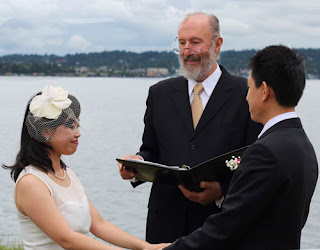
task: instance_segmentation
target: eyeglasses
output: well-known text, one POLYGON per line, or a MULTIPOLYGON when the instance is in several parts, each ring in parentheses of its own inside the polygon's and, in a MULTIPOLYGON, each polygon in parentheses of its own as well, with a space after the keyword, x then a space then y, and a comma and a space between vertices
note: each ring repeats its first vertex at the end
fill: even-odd
MULTIPOLYGON (((191 43, 189 47, 190 48, 186 47, 185 48, 185 44, 181 44, 179 41, 178 37, 176 37, 174 42, 173 45, 172 50, 175 54, 180 55, 184 54, 185 50, 185 49, 189 49, 189 52, 193 54, 197 54, 201 53, 202 49, 203 43, 199 43, 191 42, 191 43)), ((212 39, 213 42, 217 36, 214 36, 212 39)))
POLYGON ((185 46, 185 44, 180 44, 177 36, 173 44, 172 51, 176 54, 180 55, 184 54, 185 49, 187 49, 189 49, 190 53, 195 54, 199 54, 202 50, 202 48, 198 45, 194 44, 190 46, 187 48, 185 46))

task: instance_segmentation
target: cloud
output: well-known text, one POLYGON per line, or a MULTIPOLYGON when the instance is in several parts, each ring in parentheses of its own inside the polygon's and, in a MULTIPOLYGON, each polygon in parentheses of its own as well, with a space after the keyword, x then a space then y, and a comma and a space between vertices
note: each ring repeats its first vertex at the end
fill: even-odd
POLYGON ((221 31, 222 35, 225 33, 231 33, 236 36, 237 35, 244 35, 251 32, 251 28, 250 25, 242 21, 240 21, 236 19, 227 17, 227 18, 220 19, 221 25, 221 31))
POLYGON ((62 40, 64 39, 56 38, 50 38, 46 40, 46 44, 50 47, 58 47, 62 46, 64 41, 62 40))
POLYGON ((191 8, 191 5, 190 0, 167 0, 166 2, 166 6, 169 7, 173 7, 177 9, 179 9, 186 10, 191 8))
POLYGON ((4 24, 12 18, 13 17, 0 17, 0 26, 4 24))
POLYGON ((70 39, 66 42, 66 46, 72 51, 79 52, 83 52, 87 51, 87 49, 91 47, 91 46, 90 42, 89 42, 81 36, 79 35, 74 35, 70 37, 70 39))
POLYGON ((63 22, 70 24, 93 24, 109 22, 113 22, 115 21, 111 18, 78 18, 76 19, 63 19, 63 22))
POLYGON ((261 48, 272 43, 290 44, 295 47, 312 47, 319 48, 320 30, 320 1, 308 0, 268 0, 259 1, 251 0, 230 0, 226 1, 214 0, 134 0, 91 0, 8 0, 0 2, 0 47, 4 53, 52 53, 61 55, 67 53, 100 51, 107 50, 127 50, 140 52, 150 50, 170 50, 179 25, 186 13, 193 11, 203 11, 216 14, 220 21, 221 32, 224 39, 223 50, 261 48))

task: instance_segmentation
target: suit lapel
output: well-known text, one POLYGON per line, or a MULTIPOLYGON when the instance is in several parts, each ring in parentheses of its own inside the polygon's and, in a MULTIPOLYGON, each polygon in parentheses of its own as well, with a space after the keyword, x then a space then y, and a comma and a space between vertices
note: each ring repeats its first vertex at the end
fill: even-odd
POLYGON ((211 95, 202 115, 200 119, 197 127, 195 131, 194 136, 205 127, 208 122, 214 117, 227 101, 230 97, 230 91, 231 87, 226 79, 228 76, 228 72, 221 66, 220 66, 222 70, 222 74, 214 90, 211 95))
POLYGON ((173 87, 171 90, 171 96, 178 113, 188 131, 193 131, 193 125, 192 116, 189 98, 188 89, 188 83, 186 79, 182 77, 181 77, 173 87))

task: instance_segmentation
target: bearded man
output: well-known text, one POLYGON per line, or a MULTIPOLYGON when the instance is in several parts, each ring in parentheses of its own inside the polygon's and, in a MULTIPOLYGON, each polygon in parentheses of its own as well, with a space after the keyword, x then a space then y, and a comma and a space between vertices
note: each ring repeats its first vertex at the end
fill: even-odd
MULTIPOLYGON (((223 39, 220 35, 219 21, 215 15, 201 12, 195 12, 187 15, 178 28, 177 46, 172 50, 179 55, 182 76, 164 80, 150 87, 147 102, 147 107, 144 119, 145 126, 142 140, 143 142, 137 155, 125 155, 124 159, 130 158, 141 159, 171 166, 180 166, 184 164, 192 167, 211 158, 253 143, 262 128, 260 124, 255 123, 251 120, 246 100, 247 86, 246 79, 230 75, 223 66, 217 64, 223 39)), ((221 202, 228 189, 230 178, 219 182, 202 182, 198 185, 204 190, 200 192, 192 192, 181 186, 176 186, 153 183, 149 199, 146 235, 146 240, 151 243, 166 242, 172 242, 182 236, 187 235, 202 226, 207 217, 220 211, 221 202)), ((119 163, 120 176, 124 179, 131 179, 136 176, 119 163)), ((133 186, 140 185, 141 181, 133 182, 133 186)))

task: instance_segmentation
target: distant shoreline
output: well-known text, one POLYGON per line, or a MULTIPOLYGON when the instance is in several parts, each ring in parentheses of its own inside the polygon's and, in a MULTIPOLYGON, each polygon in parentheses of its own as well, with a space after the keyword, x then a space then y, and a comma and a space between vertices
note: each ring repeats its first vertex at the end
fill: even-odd
MULTIPOLYGON (((58 77, 56 78, 63 77, 68 77, 73 78, 71 77, 78 78, 151 78, 149 79, 158 78, 167 78, 176 77, 179 75, 161 76, 88 76, 70 75, 0 75, 0 77, 58 77)), ((313 78, 306 78, 306 80, 320 80, 320 78, 315 78, 311 77, 313 78)), ((241 75, 242 77, 247 78, 249 77, 241 75)))
MULTIPOLYGON (((0 75, 8 75, 53 76, 62 76, 105 77, 167 77, 178 74, 180 65, 177 55, 170 51, 148 51, 139 53, 115 50, 117 51, 107 51, 92 53, 84 53, 61 56, 53 55, 45 55, 29 54, 31 55, 17 54, 0 56, 0 75)), ((233 51, 235 50, 221 51, 218 63, 223 66, 229 73, 239 76, 248 77, 249 73, 248 63, 250 58, 256 53, 256 50, 249 50, 233 51)), ((320 49, 296 49, 298 53, 305 57, 307 79, 320 79, 320 49)))

